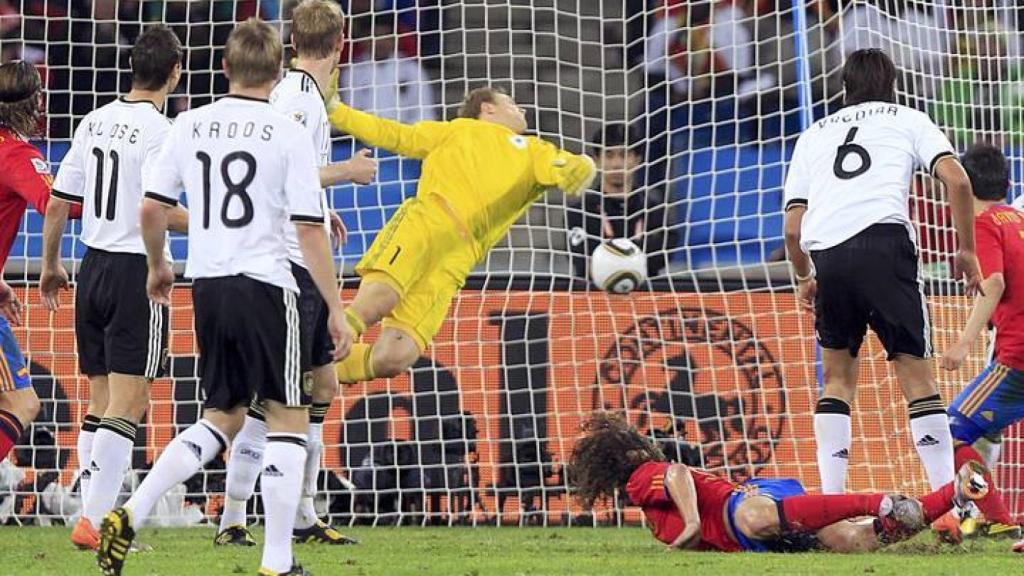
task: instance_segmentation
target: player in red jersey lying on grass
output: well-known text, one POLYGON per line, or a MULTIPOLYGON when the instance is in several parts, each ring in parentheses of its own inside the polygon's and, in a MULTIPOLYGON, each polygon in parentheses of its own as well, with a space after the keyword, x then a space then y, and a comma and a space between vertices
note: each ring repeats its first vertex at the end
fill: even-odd
POLYGON ((570 466, 571 482, 582 505, 588 509, 598 500, 613 497, 617 491, 626 493, 633 504, 642 508, 655 538, 673 548, 731 552, 748 551, 792 552, 819 549, 841 552, 864 552, 910 537, 950 510, 955 503, 961 505, 985 496, 988 488, 983 476, 988 471, 976 461, 962 467, 952 483, 918 499, 896 495, 874 494, 808 495, 797 479, 753 479, 739 485, 698 469, 668 462, 653 442, 616 415, 598 414, 584 424, 584 436, 575 443, 570 466), (874 522, 855 522, 851 519, 874 516, 874 522))

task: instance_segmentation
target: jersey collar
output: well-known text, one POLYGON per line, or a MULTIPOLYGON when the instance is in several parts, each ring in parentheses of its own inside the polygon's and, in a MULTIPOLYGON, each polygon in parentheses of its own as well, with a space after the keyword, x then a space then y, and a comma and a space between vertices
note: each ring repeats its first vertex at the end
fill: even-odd
POLYGON ((130 105, 144 104, 148 104, 154 107, 158 112, 162 112, 161 108, 157 105, 154 101, 146 99, 140 100, 127 100, 125 96, 120 96, 118 99, 119 102, 130 105))
POLYGON ((259 98, 241 95, 233 94, 227 94, 220 99, 236 99, 240 100, 256 102, 265 103, 269 103, 268 99, 259 98))
POLYGON ((295 68, 288 71, 303 75, 307 77, 311 80, 313 84, 316 88, 318 93, 322 93, 318 84, 315 78, 308 72, 301 69, 295 68))

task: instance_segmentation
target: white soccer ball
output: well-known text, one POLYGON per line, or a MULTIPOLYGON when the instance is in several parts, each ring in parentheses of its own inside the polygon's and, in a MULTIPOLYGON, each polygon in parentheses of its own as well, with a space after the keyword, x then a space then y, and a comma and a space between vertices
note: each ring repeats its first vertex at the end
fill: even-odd
POLYGON ((591 278, 594 284, 606 291, 622 294, 628 293, 639 287, 647 279, 647 261, 646 256, 640 248, 630 240, 621 238, 607 241, 599 245, 594 251, 591 258, 591 278))

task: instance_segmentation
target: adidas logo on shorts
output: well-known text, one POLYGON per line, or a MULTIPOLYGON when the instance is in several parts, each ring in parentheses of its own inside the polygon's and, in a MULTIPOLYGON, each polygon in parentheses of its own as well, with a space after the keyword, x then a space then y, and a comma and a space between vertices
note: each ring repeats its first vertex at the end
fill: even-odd
POLYGON ((844 448, 832 454, 832 457, 836 458, 845 459, 849 460, 849 453, 848 449, 844 448))
POLYGON ((921 447, 938 445, 940 442, 932 436, 927 434, 920 438, 916 443, 917 446, 921 447))
POLYGON ((283 473, 273 464, 264 468, 262 474, 271 477, 282 477, 283 473))

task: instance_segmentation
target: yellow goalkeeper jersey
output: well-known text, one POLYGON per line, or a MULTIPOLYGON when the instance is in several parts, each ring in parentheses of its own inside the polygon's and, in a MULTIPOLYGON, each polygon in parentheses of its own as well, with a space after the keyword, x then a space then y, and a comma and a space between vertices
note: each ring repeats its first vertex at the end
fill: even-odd
POLYGON ((477 245, 480 257, 500 240, 530 205, 550 187, 558 187, 571 194, 577 194, 594 173, 593 163, 587 158, 564 151, 536 137, 520 135, 501 125, 473 119, 458 119, 447 122, 428 121, 407 125, 362 112, 342 104, 329 116, 332 125, 369 145, 382 148, 404 156, 423 160, 417 196, 422 199, 436 197, 442 200, 449 213, 477 245))

